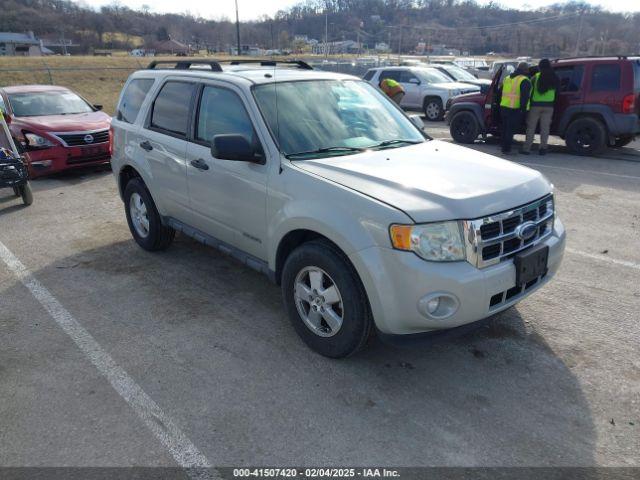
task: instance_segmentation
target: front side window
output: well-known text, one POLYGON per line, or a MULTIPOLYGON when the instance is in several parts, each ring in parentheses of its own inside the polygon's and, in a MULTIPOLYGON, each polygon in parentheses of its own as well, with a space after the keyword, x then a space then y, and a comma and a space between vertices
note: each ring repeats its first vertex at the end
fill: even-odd
POLYGON ((402 71, 398 70, 386 70, 381 73, 379 78, 380 82, 385 79, 391 79, 396 81, 401 82, 402 71))
POLYGON ((8 98, 15 116, 22 117, 79 114, 92 112, 93 108, 86 101, 76 94, 70 91, 48 91, 46 92, 37 92, 17 93, 9 94, 8 98))
POLYGON ((560 87, 560 92, 576 92, 580 90, 584 71, 584 67, 581 65, 577 66, 556 67, 554 70, 559 79, 560 87))
POLYGON ((403 71, 401 77, 401 83, 414 83, 419 84, 420 80, 414 74, 409 71, 403 71))
POLYGON ((189 122, 191 99, 196 87, 193 83, 170 81, 163 86, 154 102, 151 119, 150 127, 160 129, 178 135, 186 136, 189 122))
POLYGON ((253 144, 258 143, 253 125, 242 101, 237 94, 228 89, 210 86, 204 86, 200 103, 196 134, 197 140, 211 144, 215 135, 230 134, 242 135, 253 144))
POLYGON ((603 65, 594 65, 591 77, 591 92, 606 91, 616 91, 620 90, 621 74, 620 64, 605 64, 603 65))
POLYGON ((265 84, 254 87, 253 92, 264 119, 269 126, 282 153, 289 156, 293 155, 300 159, 353 153, 368 148, 393 148, 424 142, 425 138, 404 114, 376 89, 366 82, 353 80, 315 80, 265 84))
POLYGON ((116 119, 129 123, 134 123, 144 100, 149 90, 154 83, 154 79, 133 79, 127 86, 122 96, 122 99, 116 113, 116 119))

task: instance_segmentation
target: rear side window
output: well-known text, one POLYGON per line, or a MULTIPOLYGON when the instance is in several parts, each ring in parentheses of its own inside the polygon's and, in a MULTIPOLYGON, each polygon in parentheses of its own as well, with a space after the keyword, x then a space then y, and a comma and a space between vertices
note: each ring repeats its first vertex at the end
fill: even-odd
POLYGON ((364 80, 369 81, 372 79, 375 74, 375 72, 374 70, 370 70, 366 72, 363 78, 364 80))
POLYGON ((575 66, 568 66, 558 67, 554 69, 559 79, 560 87, 560 92, 576 92, 580 90, 584 73, 584 66, 580 65, 575 66))
POLYGON ((617 91, 620 89, 621 77, 621 69, 619 64, 606 64, 602 65, 594 65, 592 70, 591 83, 591 92, 608 91, 617 91))
POLYGON ((133 79, 127 86, 123 94, 120 104, 116 113, 116 118, 127 123, 134 123, 144 100, 149 90, 154 83, 154 79, 133 79))
POLYGON ((236 134, 243 135, 250 143, 256 143, 256 139, 252 123, 241 99, 233 91, 223 88, 206 86, 203 90, 200 103, 196 135, 197 140, 210 144, 216 135, 229 134, 236 134))
POLYGON ((163 86, 154 102, 151 119, 150 126, 177 135, 186 136, 189 122, 191 101, 196 85, 192 83, 173 81, 169 81, 163 86))

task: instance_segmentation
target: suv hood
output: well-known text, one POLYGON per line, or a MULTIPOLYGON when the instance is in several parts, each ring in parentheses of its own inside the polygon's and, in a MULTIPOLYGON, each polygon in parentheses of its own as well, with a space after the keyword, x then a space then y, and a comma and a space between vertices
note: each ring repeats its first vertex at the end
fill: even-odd
POLYGON ((369 151, 347 156, 292 162, 298 167, 376 199, 404 211, 417 223, 459 219, 474 219, 510 209, 542 197, 551 191, 551 185, 542 174, 532 169, 477 151, 440 141, 433 140, 421 144, 379 151, 369 151))
POLYGON ((467 90, 471 89, 478 88, 477 86, 469 83, 453 82, 445 82, 441 83, 431 84, 430 87, 434 87, 438 89, 455 90, 467 90))

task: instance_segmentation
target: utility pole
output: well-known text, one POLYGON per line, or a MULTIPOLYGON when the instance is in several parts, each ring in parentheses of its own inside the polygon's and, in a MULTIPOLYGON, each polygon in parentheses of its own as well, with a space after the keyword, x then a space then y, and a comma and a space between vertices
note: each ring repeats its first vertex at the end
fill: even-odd
POLYGON ((239 57, 242 53, 241 52, 240 27, 239 20, 238 6, 238 2, 239 1, 235 0, 236 16, 236 25, 237 45, 237 54, 239 57))
POLYGON ((325 61, 328 57, 328 14, 326 10, 325 11, 325 37, 324 42, 325 46, 324 51, 325 49, 325 61))
POLYGON ((398 53, 398 62, 400 65, 401 61, 402 41, 402 35, 403 31, 402 26, 401 24, 398 28, 399 28, 399 34, 398 53))
POLYGON ((582 34, 583 24, 584 9, 582 9, 580 15, 580 20, 579 27, 576 44, 575 52, 575 56, 579 56, 579 51, 581 39, 582 34))

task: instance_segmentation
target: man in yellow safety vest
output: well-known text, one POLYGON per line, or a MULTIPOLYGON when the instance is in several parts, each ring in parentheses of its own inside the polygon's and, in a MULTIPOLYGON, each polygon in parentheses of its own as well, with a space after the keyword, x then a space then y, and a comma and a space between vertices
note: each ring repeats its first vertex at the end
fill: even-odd
POLYGON ((529 98, 531 90, 531 83, 528 77, 528 65, 524 62, 520 62, 515 71, 504 79, 501 89, 500 97, 501 127, 501 149, 503 154, 510 154, 514 135, 520 128, 524 120, 529 104, 529 98))
POLYGON ((400 105, 400 103, 405 94, 404 90, 400 83, 390 78, 384 78, 380 83, 380 89, 397 104, 400 105))

